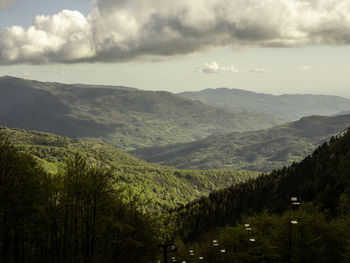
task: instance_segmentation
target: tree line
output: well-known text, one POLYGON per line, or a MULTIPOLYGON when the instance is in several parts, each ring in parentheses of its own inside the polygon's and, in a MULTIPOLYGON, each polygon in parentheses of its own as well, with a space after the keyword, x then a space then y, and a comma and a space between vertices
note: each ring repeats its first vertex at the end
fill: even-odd
POLYGON ((0 139, 0 262, 7 263, 16 263, 47 262, 58 263, 131 262, 150 262, 157 255, 159 239, 158 226, 157 221, 150 215, 143 212, 137 196, 130 196, 126 189, 121 189, 109 169, 102 166, 91 166, 78 154, 68 160, 64 169, 55 175, 47 174, 38 164, 33 156, 26 153, 18 152, 3 135, 0 139))

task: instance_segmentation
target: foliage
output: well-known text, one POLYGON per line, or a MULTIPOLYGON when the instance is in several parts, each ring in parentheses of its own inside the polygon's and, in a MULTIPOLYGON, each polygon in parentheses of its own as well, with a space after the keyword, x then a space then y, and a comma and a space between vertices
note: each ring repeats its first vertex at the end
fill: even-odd
POLYGON ((88 166, 85 159, 76 154, 74 158, 67 161, 65 169, 58 175, 48 175, 40 168, 35 160, 31 155, 19 152, 10 144, 8 139, 1 137, 0 144, 0 261, 5 263, 56 262, 92 262, 149 262, 154 259, 157 252, 158 236, 157 225, 151 216, 142 212, 137 199, 131 198, 126 202, 119 187, 114 186, 118 183, 113 177, 108 169, 100 166, 88 166))
POLYGON ((180 251, 176 254, 176 258, 181 261, 193 262, 193 258, 204 257, 205 262, 220 263, 224 262, 229 263, 237 262, 242 263, 253 263, 264 262, 268 263, 299 262, 347 262, 347 249, 350 248, 350 235, 347 230, 348 222, 336 220, 329 220, 326 214, 310 204, 303 204, 298 211, 287 210, 282 215, 270 214, 265 211, 257 215, 250 217, 244 217, 240 225, 234 226, 228 226, 214 229, 202 236, 199 241, 181 245, 180 251), (295 217, 299 218, 299 223, 295 225, 290 224, 290 220, 295 217), (242 223, 249 223, 252 230, 247 232, 242 223), (194 250, 195 256, 190 256, 188 250, 194 250), (213 245, 213 240, 217 240, 218 247, 213 245), (250 241, 253 237, 254 242, 250 241), (220 252, 224 249, 225 253, 220 252))

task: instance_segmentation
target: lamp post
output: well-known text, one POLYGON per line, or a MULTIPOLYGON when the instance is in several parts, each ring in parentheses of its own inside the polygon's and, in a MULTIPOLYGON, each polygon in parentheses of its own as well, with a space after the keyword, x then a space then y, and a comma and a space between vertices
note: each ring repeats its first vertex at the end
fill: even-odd
POLYGON ((171 244, 165 243, 166 244, 162 244, 158 245, 159 248, 161 253, 163 253, 163 263, 168 263, 168 258, 167 254, 169 253, 173 253, 177 251, 177 248, 175 244, 171 244))
POLYGON ((193 249, 191 249, 188 251, 189 255, 189 262, 194 262, 194 260, 191 260, 195 258, 195 254, 193 249))
POLYGON ((222 262, 224 263, 225 261, 225 256, 226 250, 224 249, 220 249, 220 251, 222 255, 222 262))
POLYGON ((252 233, 252 229, 250 225, 251 224, 245 223, 244 226, 246 230, 247 231, 249 236, 249 240, 250 242, 254 242, 256 241, 252 233))
MULTIPOLYGON (((290 203, 292 211, 294 211, 298 209, 300 207, 301 203, 297 196, 291 196, 290 200, 291 204, 290 203)), ((299 219, 294 217, 290 219, 290 223, 293 225, 298 224, 299 220, 299 219)))
POLYGON ((290 199, 291 212, 289 220, 290 221, 289 232, 289 238, 288 242, 289 252, 289 262, 292 262, 292 258, 293 246, 292 237, 293 225, 297 225, 300 221, 300 219, 295 216, 293 212, 294 211, 298 210, 301 204, 301 198, 296 195, 292 195, 291 194, 290 199))

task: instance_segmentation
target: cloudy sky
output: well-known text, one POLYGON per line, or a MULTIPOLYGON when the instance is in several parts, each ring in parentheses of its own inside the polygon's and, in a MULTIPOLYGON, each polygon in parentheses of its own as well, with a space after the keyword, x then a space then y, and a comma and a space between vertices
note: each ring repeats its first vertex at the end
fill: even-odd
POLYGON ((32 79, 73 83, 90 83, 123 85, 136 87, 141 89, 164 90, 175 92, 221 87, 238 88, 273 94, 294 93, 332 94, 350 97, 349 77, 350 73, 350 0, 73 0, 0 0, 0 75, 10 75, 32 79))

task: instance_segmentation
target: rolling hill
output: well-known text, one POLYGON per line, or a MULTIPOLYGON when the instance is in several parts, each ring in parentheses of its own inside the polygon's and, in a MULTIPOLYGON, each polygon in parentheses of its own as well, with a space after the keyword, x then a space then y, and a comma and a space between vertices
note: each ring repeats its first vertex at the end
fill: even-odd
POLYGON ((226 108, 234 111, 234 112, 257 113, 261 113, 273 116, 283 122, 294 121, 306 116, 317 115, 323 115, 325 116, 334 115, 340 112, 350 110, 350 100, 342 97, 321 95, 299 94, 288 94, 277 96, 238 89, 219 88, 217 89, 208 89, 196 92, 187 92, 179 93, 178 95, 191 99, 201 101, 207 105, 226 108))
POLYGON ((28 131, 17 129, 11 129, 4 127, 0 127, 0 134, 7 136, 11 142, 19 151, 31 153, 46 170, 54 174, 58 173, 63 168, 66 159, 78 153, 87 158, 90 164, 104 165, 112 169, 114 175, 119 181, 120 185, 128 186, 133 192, 142 193, 142 198, 150 201, 150 209, 153 210, 165 209, 186 203, 187 202, 208 194, 212 191, 246 180, 249 178, 256 177, 258 173, 243 171, 198 171, 180 170, 170 167, 163 167, 148 163, 113 147, 100 142, 88 141, 82 141, 59 136, 53 134, 34 131, 28 131))
POLYGON ((135 155, 150 162, 155 162, 164 165, 168 165, 183 169, 240 169, 267 172, 301 160, 309 154, 320 144, 341 131, 350 126, 350 115, 341 115, 332 117, 318 116, 305 117, 295 122, 288 123, 264 130, 248 132, 235 132, 224 135, 214 135, 199 141, 183 144, 177 144, 164 147, 156 147, 140 149, 132 152, 135 155))
POLYGON ((276 123, 275 119, 260 114, 233 113, 229 110, 208 106, 200 102, 191 100, 166 92, 144 91, 132 88, 113 86, 99 86, 76 84, 70 85, 58 83, 48 83, 21 79, 10 77, 1 77, 0 82, 0 125, 15 128, 48 132, 73 138, 94 138, 125 150, 131 150, 141 147, 166 145, 171 143, 188 142, 207 137, 212 134, 220 134, 232 131, 255 130, 272 126, 276 123))

